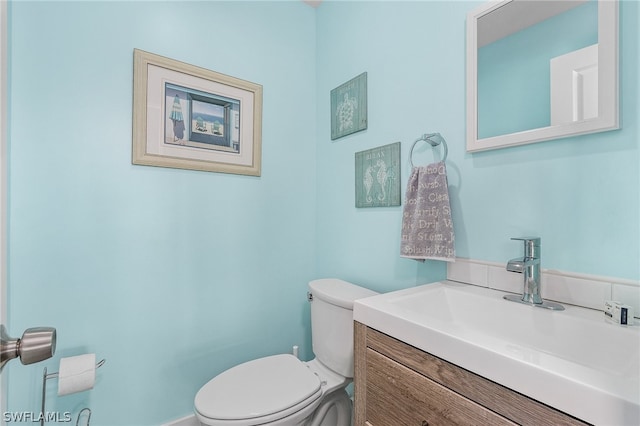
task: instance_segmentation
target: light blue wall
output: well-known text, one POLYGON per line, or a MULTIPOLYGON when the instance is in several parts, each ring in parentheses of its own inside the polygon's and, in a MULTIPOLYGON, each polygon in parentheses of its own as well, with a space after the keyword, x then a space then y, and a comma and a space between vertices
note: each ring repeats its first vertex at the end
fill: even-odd
POLYGON ((9 284, 10 328, 14 335, 31 326, 48 325, 58 328, 58 348, 54 360, 26 367, 15 361, 7 367, 10 377, 9 410, 39 412, 41 370, 57 371, 59 357, 91 352, 107 359, 93 391, 56 399, 56 380, 49 384, 47 410, 63 412, 89 406, 93 409, 92 425, 156 425, 191 413, 196 391, 211 377, 238 362, 273 353, 289 352, 295 343, 301 346, 302 357, 310 357, 309 331, 306 282, 315 277, 315 11, 301 2, 16 2, 11 4, 9 240, 9 284), (131 165, 133 48, 138 48, 262 84, 264 88, 263 141, 263 172, 261 178, 131 165))
MULTIPOLYGON (((464 43, 464 17, 467 7, 462 4, 448 5, 442 2, 341 2, 325 2, 318 8, 317 137, 318 197, 317 202, 318 234, 318 275, 333 274, 386 291, 444 278, 446 271, 444 262, 428 261, 424 263, 399 257, 402 207, 376 208, 355 208, 354 193, 354 153, 362 150, 402 141, 402 158, 405 165, 410 145, 422 133, 442 131, 454 145, 457 137, 446 130, 456 128, 461 143, 464 132, 464 49, 451 49, 464 43), (368 130, 330 141, 329 91, 364 71, 368 72, 368 130)), ((408 166, 401 169, 402 195, 409 172, 408 166)), ((434 158, 418 147, 416 158, 434 158)), ((459 179, 453 178, 450 182, 454 198, 459 179)))
MULTIPOLYGON (((640 10, 636 1, 620 1, 621 130, 474 154, 465 152, 465 13, 480 6, 481 2, 445 1, 400 2, 327 2, 318 8, 317 158, 319 275, 334 273, 382 290, 391 290, 440 277, 438 262, 422 264, 398 258, 402 208, 362 209, 354 208, 354 152, 398 141, 402 141, 402 180, 404 188, 409 172, 407 158, 412 142, 424 132, 439 132, 448 140, 449 156, 447 165, 458 256, 503 263, 521 253, 521 242, 509 241, 511 237, 537 235, 542 238, 543 268, 632 279, 640 279, 640 175, 638 87, 640 10), (365 70, 368 74, 369 121, 367 130, 332 142, 329 134, 329 91, 365 70)), ((426 147, 416 158, 424 164, 435 158, 426 147)))
MULTIPOLYGON (((56 370, 59 357, 90 351, 108 359, 94 391, 55 400, 55 384, 50 385, 48 410, 78 409, 90 404, 95 425, 152 425, 191 413, 194 392, 213 375, 234 364, 264 354, 288 351, 293 344, 302 344, 303 358, 310 358, 308 308, 303 300, 308 279, 334 275, 385 292, 443 278, 446 270, 441 262, 420 263, 398 257, 401 208, 356 209, 354 205, 354 152, 402 141, 402 187, 409 173, 406 161, 411 144, 421 133, 438 131, 449 141, 449 182, 459 256, 503 262, 521 252, 512 236, 535 234, 543 237, 544 267, 640 280, 638 107, 639 35, 640 12, 637 1, 621 3, 621 96, 622 130, 471 155, 465 152, 465 16, 479 2, 325 2, 316 10, 297 2, 221 2, 13 3, 11 8, 10 195, 9 264, 10 326, 13 333, 34 325, 51 325, 60 329, 59 349, 54 360, 33 366, 10 365, 10 410, 38 410, 41 366, 56 370), (132 70, 132 49, 136 47, 260 83, 264 85, 263 177, 257 178, 130 165, 132 70), (369 129, 332 142, 330 138, 329 91, 364 71, 368 72, 369 129), (235 34, 234 43, 216 43, 211 33, 235 34)), ((431 149, 416 148, 415 163, 431 161, 431 149)))

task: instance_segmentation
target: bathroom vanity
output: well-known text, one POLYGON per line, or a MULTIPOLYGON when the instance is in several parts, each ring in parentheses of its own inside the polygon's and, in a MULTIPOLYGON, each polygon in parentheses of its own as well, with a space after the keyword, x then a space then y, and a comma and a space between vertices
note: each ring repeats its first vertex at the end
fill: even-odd
POLYGON ((424 426, 431 425, 475 425, 479 424, 494 425, 584 425, 588 424, 448 362, 355 321, 355 424, 374 426, 396 424, 424 426))
POLYGON ((510 302, 503 299, 505 293, 487 288, 448 281, 442 281, 357 300, 354 304, 355 374, 355 424, 374 426, 397 424, 424 426, 429 425, 510 425, 640 425, 640 326, 621 327, 606 320, 603 312, 568 305, 560 312, 510 302))

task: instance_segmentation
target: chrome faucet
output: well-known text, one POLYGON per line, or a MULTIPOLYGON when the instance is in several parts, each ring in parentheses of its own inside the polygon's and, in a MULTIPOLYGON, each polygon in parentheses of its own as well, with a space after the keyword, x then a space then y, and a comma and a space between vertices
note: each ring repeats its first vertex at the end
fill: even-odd
POLYGON ((540 243, 541 239, 538 237, 522 237, 518 238, 510 238, 514 240, 524 241, 524 257, 509 260, 506 266, 507 271, 523 274, 524 282, 524 288, 522 296, 514 295, 505 295, 504 299, 543 308, 554 310, 564 310, 564 307, 558 303, 545 301, 541 298, 540 289, 541 277, 540 270, 541 252, 540 243))

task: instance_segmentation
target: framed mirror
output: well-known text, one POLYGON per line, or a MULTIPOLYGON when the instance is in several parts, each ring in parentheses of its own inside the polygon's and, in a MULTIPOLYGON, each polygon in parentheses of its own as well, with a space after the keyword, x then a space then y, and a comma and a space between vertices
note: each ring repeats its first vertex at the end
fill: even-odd
POLYGON ((618 0, 509 0, 489 2, 467 14, 467 152, 488 150, 610 130, 619 129, 618 106, 618 0))

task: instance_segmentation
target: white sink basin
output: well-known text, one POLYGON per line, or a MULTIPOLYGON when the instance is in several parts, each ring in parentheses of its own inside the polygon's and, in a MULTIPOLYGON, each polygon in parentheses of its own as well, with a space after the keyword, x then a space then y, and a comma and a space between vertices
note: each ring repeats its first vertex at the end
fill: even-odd
POLYGON ((597 425, 640 425, 640 326, 620 326, 607 321, 603 312, 565 305, 565 311, 551 311, 502 300, 505 293, 481 287, 444 281, 357 300, 354 305, 354 319, 391 336, 581 419, 597 425))

